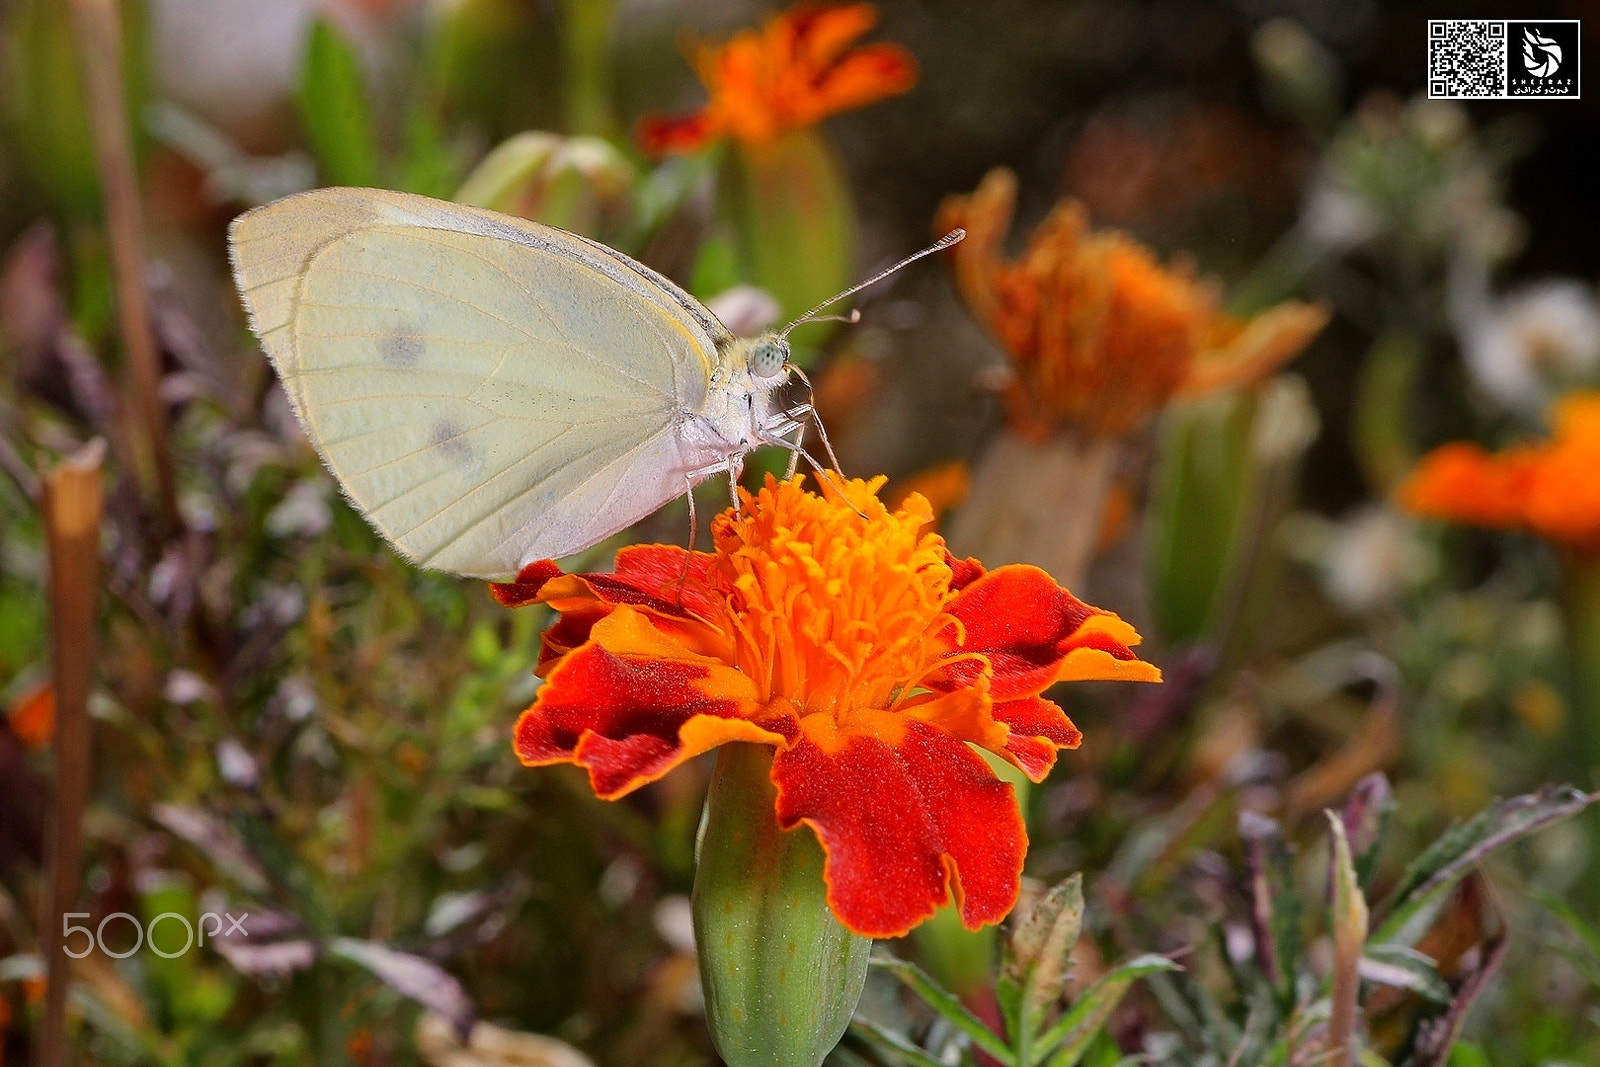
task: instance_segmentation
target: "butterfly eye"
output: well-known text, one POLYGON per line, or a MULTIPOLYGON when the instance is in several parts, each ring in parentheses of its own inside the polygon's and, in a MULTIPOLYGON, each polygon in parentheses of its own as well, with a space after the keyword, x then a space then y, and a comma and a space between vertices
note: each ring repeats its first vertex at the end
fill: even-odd
POLYGON ((788 345, 784 340, 762 340, 753 348, 749 357, 749 369, 751 374, 762 379, 775 377, 782 373, 789 356, 788 345))

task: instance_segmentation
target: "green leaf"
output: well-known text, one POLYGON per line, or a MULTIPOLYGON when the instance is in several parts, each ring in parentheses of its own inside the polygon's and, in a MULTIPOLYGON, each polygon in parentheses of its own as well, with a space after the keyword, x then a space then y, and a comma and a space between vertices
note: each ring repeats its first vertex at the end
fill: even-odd
POLYGON ((984 994, 993 987, 996 959, 1001 938, 999 929, 991 924, 974 931, 965 927, 960 918, 960 907, 953 902, 941 908, 930 918, 914 928, 910 936, 916 948, 916 955, 930 975, 946 989, 961 997, 984 994))
POLYGON ((1180 970, 1178 964, 1163 956, 1146 953, 1120 965, 1097 982, 1053 1025, 1040 1038, 1032 1064, 1047 1062, 1052 1067, 1075 1067, 1090 1046, 1097 1032, 1135 981, 1147 975, 1180 970))
POLYGON ((1533 896, 1536 901, 1559 919, 1582 943, 1583 951, 1574 950, 1567 953, 1594 987, 1600 988, 1600 930, 1584 918, 1568 903, 1543 890, 1534 890, 1533 896))
POLYGON ((1571 785, 1546 785, 1537 792, 1500 800, 1442 835, 1407 868, 1385 906, 1385 917, 1370 940, 1381 943, 1413 944, 1431 922, 1434 907, 1464 875, 1494 850, 1585 809, 1595 798, 1571 785))
POLYGON ((1279 555, 1271 534, 1291 506, 1295 467, 1320 428, 1308 385, 1296 375, 1282 375, 1251 390, 1170 407, 1162 418, 1160 454, 1152 492, 1147 558, 1150 567, 1152 600, 1164 636, 1177 644, 1205 640, 1222 646, 1225 654, 1260 617, 1273 584, 1273 565, 1279 555))
POLYGON ((940 1061, 900 1036, 869 1020, 858 1017, 851 1021, 850 1029, 856 1036, 881 1053, 887 1053, 890 1061, 910 1064, 914 1067, 946 1067, 940 1061))
POLYGON ((610 75, 614 54, 613 32, 615 0, 563 0, 560 6, 563 77, 563 107, 566 129, 575 134, 606 134, 615 124, 611 107, 610 75))
POLYGON ((1412 395, 1422 361, 1422 345, 1414 335, 1406 332, 1395 332, 1380 337, 1369 351, 1357 379, 1357 394, 1351 432, 1357 455, 1371 484, 1381 492, 1387 491, 1415 465, 1415 451, 1410 440, 1410 427, 1413 421, 1412 395))
POLYGON ((1360 973, 1363 980, 1392 987, 1410 990, 1425 998, 1442 1004, 1449 1002, 1453 995, 1451 989, 1438 974, 1436 963, 1433 959, 1409 947, 1394 945, 1375 944, 1367 947, 1360 962, 1360 973))
POLYGON ((324 179, 334 185, 371 186, 378 184, 378 143, 359 58, 351 44, 326 19, 317 19, 311 28, 297 88, 296 102, 305 134, 316 156, 324 179))
POLYGON ((1354 1032, 1359 1001, 1359 963, 1369 933, 1369 915, 1367 903, 1360 887, 1343 822, 1335 811, 1324 811, 1331 829, 1333 846, 1332 873, 1334 895, 1331 920, 1335 956, 1331 995, 1333 1008, 1329 1029, 1328 1048, 1347 1060, 1354 1045, 1354 1032))
POLYGON ((1075 874, 1055 886, 1038 901, 1007 942, 1002 969, 997 984, 997 995, 1008 1027, 1017 1045, 1019 1059, 1028 1062, 1028 1049, 1041 1024, 1045 1010, 1061 996, 1067 980, 1071 951, 1080 936, 1085 905, 1082 888, 1082 874, 1075 874))
POLYGON ((870 959, 873 965, 889 972, 951 1024, 969 1037, 976 1046, 1006 1067, 1012 1067, 1017 1062, 1012 1051, 1001 1038, 971 1012, 953 995, 943 989, 915 964, 900 959, 880 950, 870 959))
POLYGON ((458 159, 448 139, 448 133, 438 117, 428 107, 417 105, 408 110, 404 124, 404 150, 396 183, 402 190, 439 198, 448 198, 457 185, 460 173, 458 159))
POLYGON ((1147 555, 1153 606, 1163 636, 1172 643, 1190 643, 1203 638, 1233 564, 1236 544, 1244 534, 1240 524, 1250 505, 1252 482, 1248 449, 1257 404, 1249 395, 1225 395, 1170 408, 1161 419, 1159 457, 1153 482, 1147 555))
POLYGON ((542 131, 526 131, 507 139, 488 154, 462 185, 455 200, 512 214, 615 243, 624 228, 637 177, 633 166, 611 143, 595 137, 565 137, 542 131))
POLYGON ((1451 1051, 1447 1067, 1493 1067, 1493 1063, 1480 1047, 1474 1044, 1466 1042, 1461 1042, 1456 1044, 1451 1051))

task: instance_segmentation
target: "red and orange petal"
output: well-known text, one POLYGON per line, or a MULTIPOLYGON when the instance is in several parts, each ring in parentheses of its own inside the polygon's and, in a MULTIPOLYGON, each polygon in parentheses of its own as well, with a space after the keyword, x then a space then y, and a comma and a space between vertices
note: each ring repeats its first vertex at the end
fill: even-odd
POLYGON ((1600 548, 1600 441, 1585 443, 1570 440, 1563 446, 1552 448, 1543 457, 1531 479, 1525 508, 1528 525, 1539 535, 1580 551, 1592 552, 1600 548))
POLYGON ((754 683, 736 669, 714 659, 688 651, 655 629, 644 612, 622 604, 593 626, 593 639, 563 658, 553 668, 535 706, 522 714, 515 729, 515 748, 524 765, 536 766, 570 762, 586 768, 597 796, 612 800, 664 775, 680 763, 730 740, 782 744, 794 731, 792 716, 760 723, 754 683))
POLYGON ((1397 494, 1401 506, 1419 515, 1482 526, 1525 528, 1581 554, 1600 552, 1600 481, 1593 476, 1600 467, 1600 393, 1576 393, 1562 399, 1552 408, 1553 436, 1548 442, 1516 446, 1492 455, 1473 443, 1456 442, 1442 446, 1425 457, 1397 494))
POLYGON ((824 870, 829 905, 844 925, 865 937, 899 937, 933 914, 954 895, 964 924, 971 929, 1002 920, 1016 902, 1027 839, 1015 795, 968 746, 919 722, 908 722, 898 743, 892 746, 869 734, 839 732, 821 717, 813 717, 799 741, 776 756, 771 776, 779 791, 777 810, 780 825, 787 829, 805 823, 816 833, 827 857, 824 870))
POLYGON ((1141 640, 1133 628, 1115 615, 1092 608, 1055 584, 1043 570, 1019 563, 980 576, 961 589, 947 609, 965 628, 961 651, 980 653, 984 658, 955 661, 928 679, 928 685, 945 690, 972 684, 981 672, 992 673, 992 694, 1000 700, 1038 694, 1056 681, 1117 680, 1159 681, 1159 670, 1136 657, 1132 650, 1141 640))
POLYGON ((748 145, 762 145, 789 128, 814 125, 831 115, 861 107, 909 90, 916 81, 917 67, 909 52, 891 43, 849 47, 875 24, 878 15, 870 3, 837 5, 802 4, 769 19, 761 30, 744 30, 721 46, 699 46, 693 64, 710 97, 703 111, 677 118, 646 117, 638 127, 642 147, 652 154, 695 151, 721 136, 731 136, 748 145))

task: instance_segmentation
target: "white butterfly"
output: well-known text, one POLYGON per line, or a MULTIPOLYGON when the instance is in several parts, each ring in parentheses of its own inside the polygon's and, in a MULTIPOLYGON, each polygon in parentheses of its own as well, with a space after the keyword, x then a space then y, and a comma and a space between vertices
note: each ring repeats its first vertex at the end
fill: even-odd
MULTIPOLYGON (((229 231, 235 278, 251 319, 309 438, 353 502, 398 550, 420 565, 477 577, 504 577, 533 561, 576 553, 631 525, 715 472, 737 473, 744 456, 762 444, 786 445, 811 414, 809 404, 780 409, 774 393, 791 368, 786 331, 736 339, 705 306, 663 276, 604 245, 537 223, 429 198, 375 189, 328 188, 290 196, 237 217, 229 231)), ((922 255, 960 239, 954 234, 922 255)))

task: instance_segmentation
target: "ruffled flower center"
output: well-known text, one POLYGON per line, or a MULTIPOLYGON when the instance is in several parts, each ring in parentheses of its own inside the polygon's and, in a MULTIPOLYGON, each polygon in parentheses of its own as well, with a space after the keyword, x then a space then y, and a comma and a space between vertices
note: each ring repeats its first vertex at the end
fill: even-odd
POLYGON ((822 496, 805 492, 797 479, 767 486, 751 499, 740 517, 725 513, 714 526, 719 577, 729 591, 719 608, 718 626, 733 639, 736 666, 756 683, 763 702, 790 701, 799 717, 825 712, 840 726, 865 725, 856 718, 892 709, 958 647, 960 624, 944 610, 951 597, 951 575, 942 538, 921 532, 932 518, 927 502, 915 495, 892 513, 875 496, 884 479, 852 480, 836 487, 825 481, 822 496))

